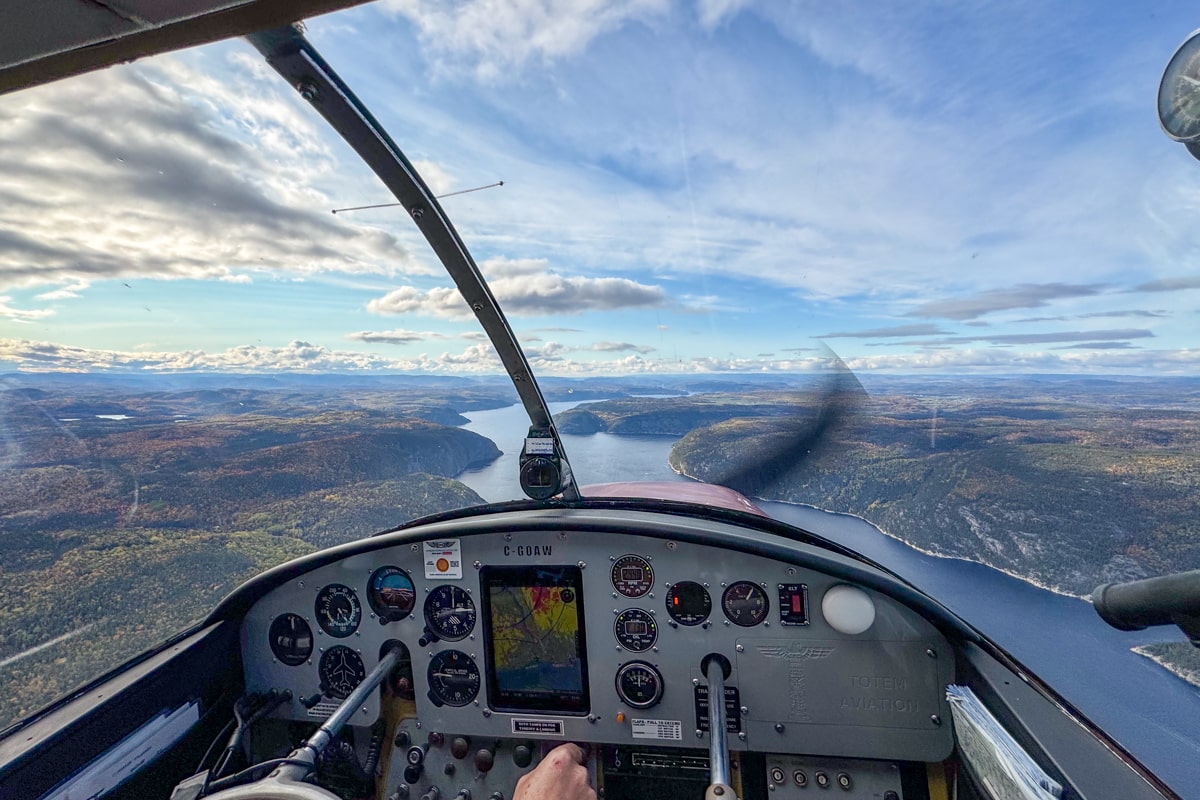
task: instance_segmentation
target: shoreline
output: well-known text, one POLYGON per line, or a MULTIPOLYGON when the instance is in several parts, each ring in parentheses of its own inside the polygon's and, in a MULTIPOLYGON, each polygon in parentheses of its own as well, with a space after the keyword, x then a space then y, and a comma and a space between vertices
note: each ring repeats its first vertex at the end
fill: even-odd
MULTIPOLYGON (((754 497, 751 502, 763 501, 810 509, 828 515, 849 517, 868 525, 884 536, 899 542, 921 554, 932 557, 981 565, 1038 588, 1058 595, 1091 603, 1091 596, 1070 592, 1058 587, 1043 583, 1034 578, 986 562, 960 556, 945 554, 924 548, 884 529, 870 520, 851 512, 832 511, 809 503, 795 502, 762 497, 754 497)), ((669 464, 670 468, 677 474, 697 482, 704 482, 680 470, 669 464)))
POLYGON ((1158 655, 1147 651, 1146 645, 1138 645, 1129 649, 1134 653, 1156 664, 1160 667, 1196 689, 1200 689, 1200 673, 1189 671, 1158 655))
POLYGON ((826 514, 849 517, 860 521, 870 526, 884 536, 899 542, 912 549, 927 556, 948 560, 953 560, 980 565, 1022 581, 1040 589, 1062 596, 1085 601, 1091 603, 1091 596, 1073 593, 1054 586, 1042 583, 1031 577, 986 562, 960 556, 945 554, 924 548, 886 530, 869 520, 855 513, 833 511, 809 504, 759 498, 769 502, 776 502, 813 509, 826 514))

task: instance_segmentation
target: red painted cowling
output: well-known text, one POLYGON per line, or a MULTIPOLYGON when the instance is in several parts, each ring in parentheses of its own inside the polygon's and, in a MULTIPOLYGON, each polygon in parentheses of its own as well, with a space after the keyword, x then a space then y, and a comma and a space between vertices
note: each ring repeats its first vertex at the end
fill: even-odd
POLYGON ((701 504, 764 516, 769 516, 742 494, 726 487, 696 482, 680 482, 661 481, 657 482, 621 482, 587 485, 580 490, 584 498, 628 498, 668 500, 701 504))

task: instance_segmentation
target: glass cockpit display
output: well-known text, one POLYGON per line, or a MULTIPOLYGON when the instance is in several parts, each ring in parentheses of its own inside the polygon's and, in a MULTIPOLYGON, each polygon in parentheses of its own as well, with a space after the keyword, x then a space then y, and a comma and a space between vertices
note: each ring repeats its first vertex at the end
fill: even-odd
POLYGON ((581 570, 573 566, 541 567, 483 567, 481 577, 489 701, 496 710, 574 714, 587 714, 589 707, 581 570))

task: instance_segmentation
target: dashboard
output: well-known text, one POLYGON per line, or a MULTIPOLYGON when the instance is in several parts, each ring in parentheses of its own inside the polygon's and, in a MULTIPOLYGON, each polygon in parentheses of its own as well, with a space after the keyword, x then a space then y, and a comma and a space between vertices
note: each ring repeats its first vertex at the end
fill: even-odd
POLYGON ((256 600, 242 619, 241 642, 248 691, 289 690, 292 698, 275 712, 281 721, 318 723, 332 712, 396 642, 403 646, 400 666, 354 715, 353 725, 391 722, 385 783, 424 796, 432 786, 487 789, 499 800, 550 745, 566 740, 589 745, 597 783, 635 793, 650 787, 638 781, 695 778, 707 769, 711 702, 702 661, 715 655, 726 671, 723 704, 733 767, 753 768, 752 785, 779 795, 805 796, 810 787, 840 789, 844 796, 901 798, 900 765, 943 760, 953 747, 944 687, 954 680, 954 660, 948 641, 923 616, 879 589, 882 573, 827 551, 719 521, 685 521, 662 514, 517 513, 455 521, 378 537, 305 570, 294 570, 256 600))

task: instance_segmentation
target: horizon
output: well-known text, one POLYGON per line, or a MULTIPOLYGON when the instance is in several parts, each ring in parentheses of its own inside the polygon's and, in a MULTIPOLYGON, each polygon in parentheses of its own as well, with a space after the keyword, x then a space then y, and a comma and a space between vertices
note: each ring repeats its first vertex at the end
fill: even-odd
MULTIPOLYGON (((444 206, 492 287, 536 373, 544 377, 797 374, 821 369, 830 345, 857 375, 1200 375, 1199 164, 1160 131, 1153 104, 1162 68, 1196 23, 1187 3, 1096 10, 1087 2, 877 10, 730 0, 520 4, 494 15, 482 0, 445 4, 400 0, 366 5, 308 21, 308 36, 395 139, 437 195, 505 184, 445 199, 444 206)), ((394 201, 344 144, 244 41, 229 41, 120 66, 0 97, 0 133, 12 164, 0 182, 0 370, 29 374, 43 370, 145 373, 504 375, 492 349, 407 215, 392 208, 331 215, 330 209, 394 201)))

